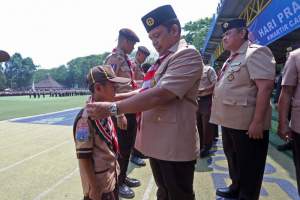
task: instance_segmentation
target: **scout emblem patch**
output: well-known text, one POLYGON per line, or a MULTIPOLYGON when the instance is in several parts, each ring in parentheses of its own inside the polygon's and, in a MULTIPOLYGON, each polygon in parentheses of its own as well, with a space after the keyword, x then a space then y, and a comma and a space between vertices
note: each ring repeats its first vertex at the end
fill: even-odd
POLYGON ((223 25, 223 29, 224 27, 226 29, 229 25, 226 21, 223 25))
POLYGON ((152 26, 154 25, 154 19, 151 17, 150 17, 146 19, 146 24, 151 27, 152 26))
POLYGON ((89 129, 87 122, 85 122, 81 120, 79 120, 78 123, 76 130, 75 139, 79 142, 86 142, 88 141, 90 136, 89 129))
POLYGON ((229 74, 227 77, 228 81, 230 81, 234 80, 235 77, 234 77, 233 73, 229 74))

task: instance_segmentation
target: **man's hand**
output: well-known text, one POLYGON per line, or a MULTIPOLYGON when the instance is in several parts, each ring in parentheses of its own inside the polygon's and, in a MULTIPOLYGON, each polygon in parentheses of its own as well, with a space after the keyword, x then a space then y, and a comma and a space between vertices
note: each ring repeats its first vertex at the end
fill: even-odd
POLYGON ((125 130, 127 130, 127 120, 125 115, 123 114, 118 116, 117 117, 117 125, 120 129, 125 130))
POLYGON ((97 190, 97 187, 91 187, 89 191, 89 198, 93 200, 100 200, 101 199, 99 190, 97 190))
POLYGON ((249 138, 254 139, 263 139, 263 123, 257 122, 251 122, 248 132, 249 138))
POLYGON ((101 119, 106 118, 110 116, 110 113, 108 109, 112 103, 110 102, 92 102, 94 103, 89 103, 86 105, 86 109, 89 117, 94 120, 97 119, 101 119))
POLYGON ((277 133, 280 138, 285 141, 293 139, 292 138, 292 132, 290 128, 289 129, 288 125, 281 125, 279 122, 278 126, 278 130, 277 128, 278 132, 277 133))

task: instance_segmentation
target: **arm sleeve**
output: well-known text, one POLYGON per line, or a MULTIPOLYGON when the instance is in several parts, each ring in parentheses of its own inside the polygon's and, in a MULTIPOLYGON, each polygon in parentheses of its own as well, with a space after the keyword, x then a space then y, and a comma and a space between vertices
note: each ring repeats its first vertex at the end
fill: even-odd
POLYGON ((297 78, 298 73, 297 70, 295 59, 293 55, 294 54, 290 54, 286 63, 284 67, 283 73, 282 84, 282 85, 291 86, 296 86, 297 84, 298 79, 297 78))
POLYGON ((209 75, 208 78, 209 76, 209 82, 210 80, 211 84, 215 84, 217 81, 217 76, 216 72, 213 67, 210 67, 209 72, 208 71, 209 75))
POLYGON ((272 53, 269 48, 265 47, 260 47, 251 54, 248 59, 247 64, 249 73, 252 80, 259 79, 275 80, 275 61, 272 53))
POLYGON ((166 89, 176 95, 179 99, 183 99, 184 96, 196 82, 198 80, 200 80, 202 74, 203 64, 201 56, 196 50, 192 49, 186 49, 179 52, 169 61, 166 72, 158 82, 157 87, 166 89))
POLYGON ((93 145, 94 139, 93 135, 91 131, 90 124, 89 126, 88 122, 81 118, 81 119, 78 120, 75 131, 75 135, 74 140, 75 138, 75 143, 77 158, 80 159, 87 159, 92 157, 93 149, 93 145))

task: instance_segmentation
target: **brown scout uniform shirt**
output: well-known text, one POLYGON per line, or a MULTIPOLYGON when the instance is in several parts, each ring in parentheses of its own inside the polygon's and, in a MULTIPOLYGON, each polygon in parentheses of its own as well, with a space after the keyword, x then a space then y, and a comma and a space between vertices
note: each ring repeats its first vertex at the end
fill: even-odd
MULTIPOLYGON (((100 137, 97 133, 90 120, 88 120, 88 127, 84 127, 86 123, 84 118, 81 118, 83 110, 77 115, 75 122, 73 131, 74 137, 77 156, 78 159, 92 159, 94 166, 94 170, 96 177, 100 194, 106 193, 114 191, 118 174, 119 174, 119 166, 116 159, 116 155, 100 137), (81 128, 87 128, 88 132, 77 131, 81 128)), ((84 169, 79 169, 81 178, 82 185, 84 196, 88 196, 89 190, 90 190, 86 175, 84 169)))
POLYGON ((139 88, 141 87, 143 82, 144 76, 145 75, 143 71, 142 72, 141 64, 137 62, 139 61, 135 60, 132 64, 132 67, 134 75, 134 79, 136 82, 139 88))
MULTIPOLYGON (((199 86, 199 89, 205 89, 211 85, 216 83, 217 79, 217 76, 215 70, 210 66, 205 65, 203 68, 203 71, 199 86)), ((211 92, 207 92, 203 93, 202 91, 201 95, 197 95, 200 96, 206 96, 211 94, 211 92)))
MULTIPOLYGON (((116 50, 109 55, 108 56, 105 61, 104 64, 111 65, 116 75, 116 76, 121 77, 132 79, 134 77, 131 77, 131 69, 126 60, 126 55, 122 49, 116 48, 116 50)), ((131 82, 130 82, 126 84, 118 84, 118 86, 116 90, 117 93, 121 93, 128 92, 132 91, 133 89, 131 82)))
POLYGON ((202 73, 203 64, 201 56, 197 50, 189 45, 183 40, 182 40, 169 49, 170 53, 162 62, 155 74, 155 79, 157 83, 156 87, 165 89, 171 92, 177 96, 177 98, 168 103, 151 109, 142 113, 141 127, 137 134, 136 139, 135 147, 147 156, 157 159, 169 161, 187 161, 196 160, 199 154, 199 138, 196 126, 196 118, 197 104, 196 102, 197 90, 202 73))
POLYGON ((290 125, 292 130, 300 134, 300 49, 291 52, 285 65, 283 73, 282 85, 291 86, 296 86, 294 94, 292 98, 292 105, 291 120, 290 125))
MULTIPOLYGON (((219 81, 216 83, 213 95, 213 99, 210 122, 216 124, 229 128, 241 130, 248 130, 254 116, 255 112, 257 93, 257 88, 254 81, 256 79, 262 79, 275 80, 275 63, 273 55, 269 48, 254 44, 250 44, 250 42, 246 41, 237 52, 238 54, 229 64, 219 81)), ((271 123, 271 103, 265 117, 264 130, 269 130, 271 123)))

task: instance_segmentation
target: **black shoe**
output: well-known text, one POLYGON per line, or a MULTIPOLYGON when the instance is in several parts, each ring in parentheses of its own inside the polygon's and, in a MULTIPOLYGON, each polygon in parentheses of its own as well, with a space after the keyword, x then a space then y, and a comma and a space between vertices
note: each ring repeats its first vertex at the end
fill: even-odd
POLYGON ((119 196, 123 198, 130 199, 134 198, 135 194, 133 190, 126 185, 125 184, 121 184, 123 185, 119 186, 118 190, 119 192, 119 196))
POLYGON ((293 149, 292 148, 292 143, 290 142, 285 142, 287 143, 277 146, 277 150, 281 151, 285 151, 293 149))
POLYGON ((124 184, 128 186, 129 187, 139 187, 141 184, 139 180, 132 178, 126 177, 124 181, 124 184))
POLYGON ((224 188, 218 188, 216 191, 216 195, 224 198, 229 198, 233 199, 238 198, 238 191, 234 191, 232 190, 228 187, 224 188))
POLYGON ((130 161, 135 164, 139 166, 145 166, 146 164, 144 160, 137 156, 133 156, 132 154, 130 161))
POLYGON ((208 156, 210 153, 211 146, 203 146, 205 147, 201 149, 200 152, 200 158, 204 158, 208 156))

